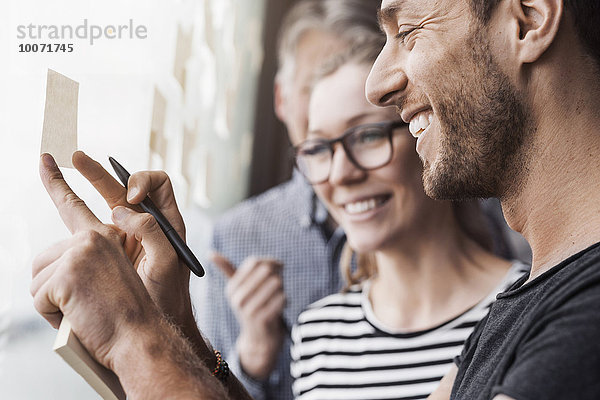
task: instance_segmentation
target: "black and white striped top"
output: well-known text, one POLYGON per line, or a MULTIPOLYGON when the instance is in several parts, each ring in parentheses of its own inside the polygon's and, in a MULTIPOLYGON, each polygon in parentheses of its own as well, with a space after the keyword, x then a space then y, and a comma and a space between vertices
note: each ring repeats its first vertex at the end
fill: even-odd
POLYGON ((293 391, 297 399, 307 400, 402 399, 425 399, 438 385, 441 379, 451 367, 454 357, 460 354, 463 345, 475 326, 486 314, 497 293, 505 290, 530 269, 520 262, 515 262, 501 283, 482 301, 459 316, 435 328, 416 332, 398 332, 383 326, 374 315, 368 297, 369 281, 361 286, 353 286, 349 292, 330 295, 308 307, 300 316, 292 332, 293 344, 291 350, 292 360, 291 373, 294 378, 293 391))

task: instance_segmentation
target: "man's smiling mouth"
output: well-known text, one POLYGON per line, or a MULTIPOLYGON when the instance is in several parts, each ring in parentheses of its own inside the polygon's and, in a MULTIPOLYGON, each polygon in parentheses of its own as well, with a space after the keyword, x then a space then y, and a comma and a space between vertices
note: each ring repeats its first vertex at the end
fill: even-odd
POLYGON ((433 120, 433 113, 429 110, 425 111, 422 111, 412 117, 409 123, 409 130, 413 137, 417 138, 429 127, 433 120))

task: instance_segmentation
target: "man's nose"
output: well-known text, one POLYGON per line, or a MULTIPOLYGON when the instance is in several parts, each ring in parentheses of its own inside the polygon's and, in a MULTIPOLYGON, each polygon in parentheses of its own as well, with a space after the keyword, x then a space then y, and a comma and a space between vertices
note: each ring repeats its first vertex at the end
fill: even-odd
POLYGON ((401 50, 397 48, 394 49, 386 44, 373 65, 366 83, 366 96, 370 103, 377 106, 384 107, 394 105, 398 103, 400 97, 404 95, 408 82, 407 74, 404 71, 401 50))

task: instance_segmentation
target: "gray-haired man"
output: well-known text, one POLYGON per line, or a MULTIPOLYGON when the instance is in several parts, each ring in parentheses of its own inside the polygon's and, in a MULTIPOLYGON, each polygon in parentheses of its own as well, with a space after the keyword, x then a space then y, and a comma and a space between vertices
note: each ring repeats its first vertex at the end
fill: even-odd
MULTIPOLYGON (((342 288, 337 265, 345 237, 341 230, 336 230, 327 213, 301 175, 295 172, 291 180, 239 205, 224 215, 215 225, 212 246, 218 254, 213 261, 225 271, 221 274, 210 268, 207 274, 207 291, 203 303, 205 320, 200 323, 214 346, 222 350, 232 369, 255 399, 292 399, 288 328, 294 324, 300 312, 309 304, 342 288)), ((351 45, 381 37, 376 17, 379 0, 303 0, 294 5, 282 22, 278 51, 279 67, 275 81, 275 112, 285 124, 292 145, 305 140, 307 128, 307 109, 313 72, 325 59, 351 45)))

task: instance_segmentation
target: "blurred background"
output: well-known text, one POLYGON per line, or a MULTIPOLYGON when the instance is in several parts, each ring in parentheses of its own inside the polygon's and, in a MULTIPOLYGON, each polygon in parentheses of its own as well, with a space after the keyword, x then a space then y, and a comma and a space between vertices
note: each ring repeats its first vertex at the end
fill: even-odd
MULTIPOLYGON (((3 0, 0 14, 0 191, 0 399, 98 399, 96 393, 51 350, 56 333, 35 311, 29 291, 32 258, 41 251, 69 235, 41 184, 37 173, 43 118, 47 72, 48 67, 79 82, 78 147, 109 169, 107 155, 115 156, 130 172, 151 168, 165 169, 172 178, 177 198, 188 228, 188 241, 199 258, 206 259, 212 221, 224 211, 245 198, 263 191, 287 179, 291 171, 287 139, 283 127, 273 113, 272 83, 276 67, 276 34, 282 16, 294 1, 290 0, 107 0, 100 2, 87 0, 3 0), (18 26, 70 26, 74 28, 86 24, 104 27, 122 25, 145 26, 147 38, 98 39, 91 45, 89 37, 53 39, 18 38, 18 26), (73 53, 19 52, 21 44, 73 44, 73 53)), ((72 170, 63 169, 66 179, 102 221, 109 222, 109 210, 90 185, 72 170)), ((192 293, 202 291, 202 280, 192 279, 192 293)))

